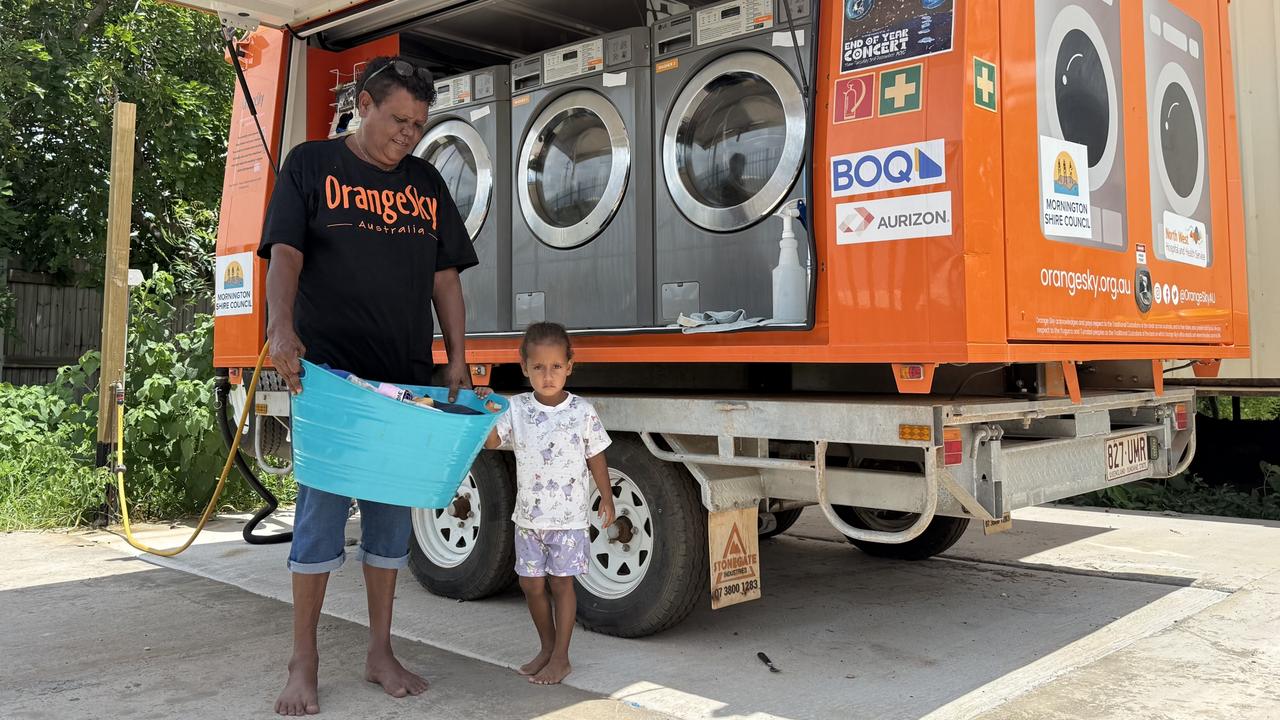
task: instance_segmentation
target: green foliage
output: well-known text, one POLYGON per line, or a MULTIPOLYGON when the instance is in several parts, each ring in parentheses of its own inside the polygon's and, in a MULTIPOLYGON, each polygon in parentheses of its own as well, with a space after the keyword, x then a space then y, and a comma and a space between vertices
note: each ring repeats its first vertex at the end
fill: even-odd
MULTIPOLYGON (((1241 398, 1241 420, 1271 420, 1280 418, 1280 398, 1241 398)), ((1197 413, 1205 415, 1213 415, 1220 418, 1232 418, 1232 400, 1227 397, 1202 397, 1197 399, 1197 413), (1216 404, 1216 415, 1214 409, 1216 404)))
MULTIPOLYGON (((126 393, 125 444, 126 485, 132 518, 173 518, 201 511, 210 495, 227 456, 215 416, 212 358, 212 317, 199 315, 192 331, 176 333, 171 329, 181 298, 172 275, 160 271, 132 293, 126 393)), ((102 502, 107 475, 91 469, 96 445, 98 353, 90 352, 76 365, 61 369, 54 384, 26 388, 0 385, 0 529, 73 525, 88 520, 102 502)), ((250 509, 261 504, 232 471, 222 501, 223 508, 250 509)), ((271 478, 266 481, 283 503, 293 501, 292 483, 271 478)))
POLYGON ((1262 474, 1258 486, 1248 493, 1230 486, 1211 486, 1197 476, 1179 476, 1163 481, 1143 481, 1119 485, 1067 499, 1063 502, 1068 504, 1151 511, 1171 511, 1180 513, 1255 519, 1280 520, 1280 467, 1263 462, 1261 466, 1262 474))
POLYGON ((70 279, 95 280, 101 276, 109 182, 112 111, 117 99, 138 105, 135 158, 133 258, 139 266, 193 267, 179 276, 180 281, 206 284, 223 174, 234 74, 224 60, 217 18, 155 0, 5 0, 0 3, 0 161, 0 255, 6 248, 22 258, 26 269, 51 272, 70 279))

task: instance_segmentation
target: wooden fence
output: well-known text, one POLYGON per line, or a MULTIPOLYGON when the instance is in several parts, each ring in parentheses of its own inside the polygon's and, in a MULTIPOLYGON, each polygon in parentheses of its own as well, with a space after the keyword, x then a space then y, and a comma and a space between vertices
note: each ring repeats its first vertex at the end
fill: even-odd
MULTIPOLYGON (((17 385, 45 384, 55 379, 59 367, 76 363, 85 352, 99 348, 101 341, 102 289, 61 286, 45 275, 9 270, 7 274, 8 288, 16 302, 15 332, 10 334, 0 333, 0 381, 17 385)), ((198 303, 181 306, 174 321, 175 329, 192 328, 196 313, 211 313, 211 302, 206 299, 198 303)))

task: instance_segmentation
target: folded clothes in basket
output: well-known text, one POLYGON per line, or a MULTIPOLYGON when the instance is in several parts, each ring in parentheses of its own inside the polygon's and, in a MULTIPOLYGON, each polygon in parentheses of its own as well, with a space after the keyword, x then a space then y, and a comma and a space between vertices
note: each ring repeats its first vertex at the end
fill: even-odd
POLYGON ((435 412, 442 412, 461 415, 483 415, 478 411, 460 404, 437 401, 427 396, 419 396, 408 390, 390 383, 369 381, 363 379, 349 372, 331 367, 323 363, 320 367, 358 386, 366 388, 386 397, 420 407, 435 412))

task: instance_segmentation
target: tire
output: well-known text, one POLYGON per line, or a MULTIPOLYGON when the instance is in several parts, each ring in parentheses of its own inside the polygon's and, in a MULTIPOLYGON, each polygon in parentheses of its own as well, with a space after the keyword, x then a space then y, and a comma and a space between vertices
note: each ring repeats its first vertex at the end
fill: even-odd
MULTIPOLYGON (((651 635, 674 626, 687 617, 700 599, 708 597, 707 517, 696 483, 683 468, 656 459, 635 436, 617 437, 606 453, 619 517, 617 526, 602 534, 596 526, 591 529, 592 553, 590 570, 575 583, 578 602, 577 617, 584 628, 600 633, 629 638, 651 635), (624 519, 642 518, 647 521, 628 531, 630 541, 624 545, 619 545, 624 519), (633 572, 628 562, 637 565, 633 572)), ((591 514, 594 524, 598 497, 593 493, 591 514)))
POLYGON ((432 594, 459 600, 477 600, 500 593, 516 582, 512 516, 515 500, 514 474, 507 454, 496 451, 481 451, 452 506, 443 510, 413 509, 414 532, 411 538, 409 567, 415 578, 432 594), (480 513, 476 516, 470 505, 472 492, 479 494, 480 513), (453 527, 456 522, 467 522, 466 539, 453 527), (449 512, 467 511, 468 517, 461 520, 449 512), (459 498, 468 497, 460 506, 459 498))
MULTIPOLYGON (((849 539, 849 542, 868 555, 883 558, 914 561, 927 559, 944 552, 953 546, 961 537, 969 524, 969 519, 943 516, 936 516, 923 533, 910 541, 900 544, 887 544, 849 539)), ((877 510, 847 506, 832 506, 836 513, 842 520, 859 529, 880 530, 896 530, 905 529, 915 522, 919 514, 877 510)))
POLYGON ((760 512, 761 521, 758 526, 763 530, 759 534, 759 539, 766 539, 774 537, 783 533, 793 526, 800 516, 804 508, 796 508, 772 513, 760 512), (766 515, 772 515, 772 523, 767 522, 766 515), (762 529, 766 527, 770 528, 766 530, 762 529))

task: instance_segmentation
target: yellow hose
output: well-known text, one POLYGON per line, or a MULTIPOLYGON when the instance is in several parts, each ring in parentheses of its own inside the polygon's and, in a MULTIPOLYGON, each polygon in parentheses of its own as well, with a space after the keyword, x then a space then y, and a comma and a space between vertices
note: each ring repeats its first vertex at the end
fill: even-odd
POLYGON ((247 395, 226 461, 210 500, 191 536, 180 547, 164 550, 155 549, 137 540, 133 535, 125 492, 123 454, 124 403, 117 401, 116 428, 116 481, 126 541, 136 549, 161 557, 173 557, 190 547, 208 522, 219 500, 238 451, 241 435, 251 410, 260 374, 268 353, 269 344, 264 344, 258 358, 251 381, 247 389, 247 395))

